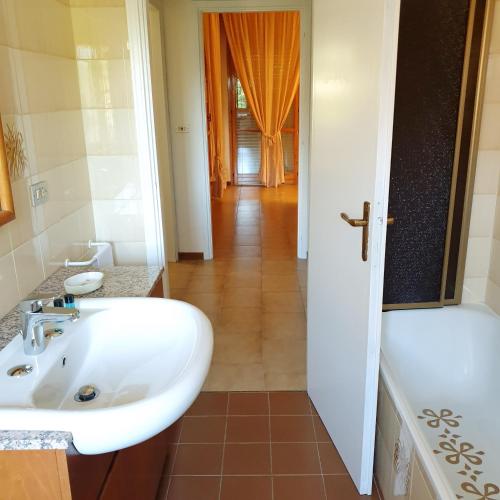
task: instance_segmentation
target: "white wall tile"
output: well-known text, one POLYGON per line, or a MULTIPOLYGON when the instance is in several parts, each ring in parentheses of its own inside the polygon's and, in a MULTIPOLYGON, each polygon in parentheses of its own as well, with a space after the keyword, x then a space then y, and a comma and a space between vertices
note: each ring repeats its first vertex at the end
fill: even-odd
POLYGON ((500 314, 500 286, 495 283, 492 280, 488 280, 487 284, 486 293, 486 303, 498 314, 500 314))
POLYGON ((141 181, 137 156, 88 156, 88 163, 92 194, 93 200, 113 200, 140 199, 142 195, 141 190, 141 181))
POLYGON ((86 155, 85 142, 81 111, 76 109, 71 111, 63 111, 32 114, 24 116, 24 128, 26 135, 28 154, 33 173, 40 172, 74 161, 86 155))
POLYGON ((0 113, 5 114, 14 114, 20 112, 20 107, 19 96, 16 78, 13 68, 12 54, 13 50, 5 46, 0 46, 0 113))
POLYGON ((500 80, 500 53, 495 54, 490 54, 488 60, 487 72, 486 77, 484 98, 485 102, 500 102, 500 90, 498 84, 500 80))
POLYGON ((25 297, 37 286, 43 281, 44 275, 39 238, 35 238, 28 241, 14 250, 13 255, 15 264, 19 290, 21 297, 25 297))
POLYGON ((145 241, 142 202, 139 200, 122 200, 112 201, 94 200, 93 204, 94 210, 94 217, 96 228, 96 238, 101 241, 124 242, 138 242, 145 241))
POLYGON ((73 28, 77 58, 80 59, 120 59, 128 56, 127 43, 128 37, 126 13, 124 7, 112 7, 86 8, 82 7, 72 9, 72 14, 73 28))
POLYGON ((15 54, 18 59, 18 77, 25 97, 23 113, 37 113, 80 109, 81 105, 76 61, 72 59, 39 53, 15 50, 15 54))
POLYGON ((490 53, 500 53, 500 1, 496 0, 495 3, 494 12, 493 27, 491 36, 490 47, 490 53))
POLYGON ((69 7, 56 0, 5 0, 8 43, 12 46, 22 49, 67 57, 74 57, 73 33, 69 7))
POLYGON ((500 122, 500 102, 487 102, 484 103, 481 123, 479 145, 479 149, 484 150, 500 150, 500 135, 498 132, 498 125, 500 122))
POLYGON ((11 252, 0 259, 0 318, 9 312, 19 301, 20 297, 15 270, 14 260, 11 252))
POLYGON ((486 298, 486 290, 488 278, 486 277, 480 277, 478 278, 464 278, 463 294, 462 299, 462 303, 478 303, 485 302, 486 298))
POLYGON ((469 233, 469 237, 492 237, 494 228, 497 198, 497 194, 475 194, 473 197, 470 226, 469 233))
POLYGON ((36 215, 31 205, 31 201, 29 192, 30 178, 18 180, 12 183, 12 188, 16 218, 6 226, 10 234, 13 249, 19 246, 27 241, 35 235, 37 226, 36 215))
POLYGON ((492 238, 479 238, 471 237, 468 242, 467 255, 465 269, 465 277, 469 278, 478 277, 484 277, 488 276, 492 242, 492 238))
POLYGON ((133 108, 132 93, 132 85, 130 65, 130 61, 126 59, 116 59, 114 60, 80 60, 77 62, 80 82, 81 100, 83 108, 133 108))
POLYGON ((48 170, 37 176, 33 177, 33 182, 42 181, 47 182, 49 197, 47 203, 39 206, 36 210, 40 230, 45 230, 51 225, 88 204, 91 198, 87 162, 85 157, 67 164, 48 170))
POLYGON ((79 240, 79 225, 78 212, 68 216, 50 227, 40 235, 41 249, 45 276, 49 276, 59 268, 64 265, 65 260, 68 258, 74 260, 79 259, 82 253, 82 246, 79 240))
POLYGON ((474 194, 497 194, 498 192, 500 177, 500 151, 490 150, 481 150, 478 153, 474 186, 474 194))
POLYGON ((113 242, 113 252, 116 265, 147 265, 147 259, 146 246, 144 242, 113 242))
POLYGON ((84 109, 82 112, 85 132, 86 148, 88 154, 93 156, 104 155, 134 155, 136 152, 136 137, 133 110, 127 109, 84 109))
POLYGON ((496 283, 498 285, 500 285, 500 241, 496 239, 493 239, 492 242, 491 254, 489 272, 489 276, 488 274, 489 279, 496 283))

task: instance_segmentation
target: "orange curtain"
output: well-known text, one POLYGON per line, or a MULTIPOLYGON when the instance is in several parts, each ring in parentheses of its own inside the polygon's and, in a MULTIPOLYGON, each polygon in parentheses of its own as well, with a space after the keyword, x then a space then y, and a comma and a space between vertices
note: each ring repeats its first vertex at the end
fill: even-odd
POLYGON ((281 131, 299 86, 300 49, 300 18, 298 12, 257 12, 251 13, 223 14, 223 19, 234 64, 249 106, 262 133, 261 146, 261 161, 260 180, 266 187, 275 187, 285 182, 281 131))
POLYGON ((204 39, 205 68, 206 84, 206 97, 208 132, 209 165, 212 194, 217 197, 222 197, 223 193, 226 188, 225 163, 223 151, 223 113, 222 108, 221 53, 220 15, 216 13, 203 13, 204 39))

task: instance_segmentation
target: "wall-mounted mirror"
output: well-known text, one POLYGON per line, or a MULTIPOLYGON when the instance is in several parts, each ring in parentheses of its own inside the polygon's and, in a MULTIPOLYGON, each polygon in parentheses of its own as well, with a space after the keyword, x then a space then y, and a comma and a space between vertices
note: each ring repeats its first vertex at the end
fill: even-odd
POLYGON ((15 214, 8 164, 1 117, 0 118, 0 226, 1 226, 9 222, 15 218, 15 214))

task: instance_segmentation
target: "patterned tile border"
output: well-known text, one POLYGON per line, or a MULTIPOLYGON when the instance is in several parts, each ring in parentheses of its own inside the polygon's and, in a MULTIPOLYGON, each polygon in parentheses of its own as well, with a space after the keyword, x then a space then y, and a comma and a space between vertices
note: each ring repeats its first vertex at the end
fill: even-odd
POLYGON ((468 493, 476 500, 500 500, 500 486, 490 482, 481 482, 480 478, 483 473, 481 469, 486 456, 485 452, 476 448, 473 444, 463 439, 461 435, 449 429, 458 429, 462 420, 462 415, 456 415, 451 409, 442 409, 437 412, 431 409, 422 409, 422 415, 418 415, 418 419, 425 420, 428 427, 437 431, 444 430, 436 437, 436 446, 434 454, 439 456, 449 465, 457 468, 456 473, 468 479, 461 483, 461 492, 456 494, 457 499, 464 499, 463 493, 468 493))

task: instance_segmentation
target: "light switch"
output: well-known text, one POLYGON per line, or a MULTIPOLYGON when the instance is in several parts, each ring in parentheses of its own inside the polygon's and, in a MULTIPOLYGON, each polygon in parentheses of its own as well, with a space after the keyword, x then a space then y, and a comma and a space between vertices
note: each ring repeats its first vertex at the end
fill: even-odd
POLYGON ((190 129, 191 128, 187 125, 179 125, 181 126, 177 126, 176 131, 179 133, 189 133, 190 129))
POLYGON ((48 201, 48 186, 46 181, 42 181, 31 185, 31 196, 32 206, 35 207, 43 204, 48 201))

